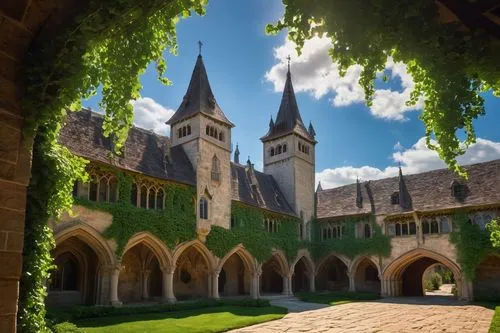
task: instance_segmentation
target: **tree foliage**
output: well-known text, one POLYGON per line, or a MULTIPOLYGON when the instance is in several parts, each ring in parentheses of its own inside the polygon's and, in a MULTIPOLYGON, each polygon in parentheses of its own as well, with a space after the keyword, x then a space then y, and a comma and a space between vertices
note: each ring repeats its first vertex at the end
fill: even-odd
POLYGON ((465 152, 465 148, 476 141, 473 120, 485 113, 484 100, 480 93, 491 89, 496 96, 500 96, 500 67, 498 61, 500 42, 481 30, 470 30, 463 27, 458 22, 440 23, 437 2, 432 0, 350 0, 283 0, 285 11, 283 18, 274 25, 268 25, 267 32, 276 33, 287 28, 289 38, 297 44, 299 53, 305 40, 317 35, 324 35, 331 39, 333 47, 329 52, 333 62, 338 62, 341 74, 345 74, 348 67, 355 64, 363 65, 359 82, 364 89, 367 104, 371 105, 374 94, 374 83, 377 73, 383 71, 388 57, 405 64, 415 83, 415 89, 406 105, 415 105, 421 95, 425 99, 424 110, 421 116, 426 128, 427 146, 436 150, 449 167, 465 176, 465 171, 456 163, 456 158, 465 152), (466 134, 463 142, 456 134, 466 134), (434 145, 431 140, 434 136, 438 144, 434 145))

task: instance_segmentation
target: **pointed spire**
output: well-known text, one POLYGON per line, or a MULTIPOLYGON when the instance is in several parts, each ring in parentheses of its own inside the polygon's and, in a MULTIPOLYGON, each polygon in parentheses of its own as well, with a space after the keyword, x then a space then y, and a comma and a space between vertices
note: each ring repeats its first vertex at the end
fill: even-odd
POLYGON ((411 209, 412 205, 412 202, 411 197, 406 185, 404 177, 402 172, 401 163, 399 163, 399 202, 400 206, 404 209, 411 209))
POLYGON ((316 192, 323 191, 322 184, 321 186, 321 181, 319 181, 318 184, 316 191, 316 192))
POLYGON ((308 131, 311 136, 314 137, 316 136, 316 133, 312 124, 312 122, 310 122, 309 125, 308 131))
POLYGON ((271 116, 269 124, 269 130, 272 130, 274 127, 274 121, 272 115, 271 116))
POLYGON ((278 113, 274 125, 265 136, 260 139, 264 141, 294 132, 306 139, 315 142, 314 137, 312 137, 305 127, 300 114, 294 91, 291 77, 290 66, 288 68, 285 85, 278 113))
POLYGON ((238 164, 239 164, 239 157, 240 153, 238 143, 237 143, 235 152, 234 153, 234 162, 238 164))
POLYGON ((222 122, 231 127, 235 127, 227 118, 217 103, 214 95, 211 89, 207 73, 201 54, 201 41, 200 43, 200 55, 198 55, 196 63, 192 73, 191 79, 188 88, 181 104, 175 113, 167 122, 168 125, 172 125, 187 118, 191 117, 199 113, 202 113, 218 121, 222 122))
POLYGON ((358 208, 362 208, 363 206, 363 200, 361 188, 361 183, 359 182, 359 178, 357 178, 356 183, 356 205, 358 208))

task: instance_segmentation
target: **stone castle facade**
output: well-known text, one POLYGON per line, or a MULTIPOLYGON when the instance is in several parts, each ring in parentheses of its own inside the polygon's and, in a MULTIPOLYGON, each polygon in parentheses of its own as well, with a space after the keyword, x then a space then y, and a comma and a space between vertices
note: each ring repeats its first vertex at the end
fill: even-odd
POLYGON ((500 292, 500 257, 491 255, 480 264, 474 281, 467 280, 457 260, 456 249, 448 238, 453 228, 451 217, 458 209, 466 211, 472 222, 483 228, 487 222, 500 214, 500 160, 467 166, 470 177, 466 182, 448 170, 439 170, 405 177, 400 169, 399 177, 365 182, 324 190, 320 186, 315 190, 315 156, 316 134, 312 124, 305 126, 296 101, 289 68, 279 111, 275 120, 271 119, 267 133, 263 136, 264 172, 256 171, 251 161, 240 163, 238 146, 231 162, 231 130, 234 126, 216 102, 201 55, 196 62, 188 89, 177 111, 168 122, 171 127, 170 138, 132 127, 122 157, 112 156, 112 143, 101 134, 102 116, 87 110, 69 114, 59 140, 74 153, 90 160, 91 183, 75 185, 74 195, 91 201, 114 203, 118 196, 116 172, 123 172, 134 178, 131 204, 141 209, 165 210, 166 200, 165 185, 178 184, 195 188, 196 239, 167 245, 151 232, 139 232, 129 239, 122 254, 117 256, 117 240, 105 237, 105 232, 113 222, 113 217, 108 213, 78 205, 74 206, 74 214, 53 225, 57 245, 53 253, 57 267, 49 283, 48 304, 116 304, 154 299, 172 301, 189 297, 218 297, 242 295, 258 298, 267 293, 291 294, 301 290, 345 290, 375 292, 384 296, 423 295, 422 277, 427 270, 440 263, 453 271, 459 297, 471 299, 475 293, 500 292), (305 247, 291 259, 278 247, 267 261, 259 262, 241 243, 220 258, 207 248, 205 241, 213 226, 232 229, 232 208, 236 203, 258 209, 274 217, 263 221, 263 226, 270 234, 279 227, 279 216, 297 219, 297 238, 305 241, 334 242, 342 238, 346 217, 356 221, 356 237, 370 239, 375 232, 369 220, 374 218, 381 231, 390 238, 391 251, 389 256, 362 255, 350 258, 341 253, 333 253, 315 259, 305 247))

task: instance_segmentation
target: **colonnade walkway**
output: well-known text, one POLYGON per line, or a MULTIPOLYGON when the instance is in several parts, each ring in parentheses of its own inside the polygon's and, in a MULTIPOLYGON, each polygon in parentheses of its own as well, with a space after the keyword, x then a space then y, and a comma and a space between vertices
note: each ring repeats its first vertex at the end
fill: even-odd
POLYGON ((291 312, 295 309, 299 309, 303 302, 289 298, 271 300, 274 304, 284 306, 288 303, 292 311, 282 319, 239 329, 230 332, 246 333, 257 332, 262 333, 293 332, 338 332, 355 333, 386 332, 391 333, 412 332, 427 333, 437 332, 456 333, 487 333, 493 316, 493 310, 459 301, 449 297, 400 297, 396 298, 388 298, 376 301, 351 303, 339 305, 303 312, 291 312))

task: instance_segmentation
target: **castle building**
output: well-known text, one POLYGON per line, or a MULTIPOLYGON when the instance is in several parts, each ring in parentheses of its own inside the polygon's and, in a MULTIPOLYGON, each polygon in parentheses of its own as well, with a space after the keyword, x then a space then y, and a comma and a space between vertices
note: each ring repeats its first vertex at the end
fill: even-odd
POLYGON ((446 169, 405 176, 401 169, 398 177, 362 182, 331 189, 314 188, 316 134, 312 124, 305 126, 296 100, 289 67, 279 110, 263 138, 264 172, 256 171, 250 159, 242 165, 238 145, 231 162, 231 131, 234 126, 215 99, 201 54, 199 54, 185 95, 177 110, 167 123, 171 128, 169 138, 135 127, 130 130, 122 155, 113 154, 112 141, 101 134, 102 116, 89 110, 68 114, 59 141, 77 155, 88 159, 89 183, 75 183, 73 213, 52 224, 56 243, 53 254, 57 268, 48 282, 48 304, 117 304, 147 300, 175 301, 184 298, 247 295, 256 299, 267 293, 291 294, 303 290, 343 290, 375 292, 384 296, 423 295, 422 275, 437 264, 446 266, 453 273, 459 298, 470 299, 475 295, 500 290, 500 257, 489 254, 477 267, 474 281, 465 275, 450 235, 454 230, 453 215, 462 211, 479 230, 500 213, 500 160, 468 166, 469 180, 464 180, 446 169), (272 243, 267 255, 264 249, 272 243))

